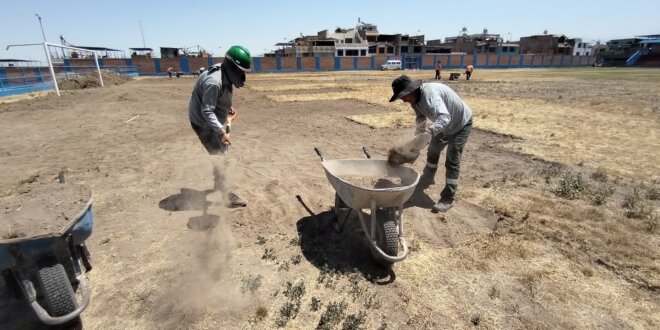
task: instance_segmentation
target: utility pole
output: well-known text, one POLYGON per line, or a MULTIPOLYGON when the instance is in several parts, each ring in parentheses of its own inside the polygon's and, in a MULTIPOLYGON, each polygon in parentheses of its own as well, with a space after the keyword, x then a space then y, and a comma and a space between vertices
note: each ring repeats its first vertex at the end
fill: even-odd
POLYGON ((39 15, 35 13, 35 16, 38 18, 44 42, 47 42, 42 23, 42 19, 41 19, 40 15, 39 15))
POLYGON ((141 35, 143 43, 143 48, 146 48, 146 44, 145 40, 142 26, 141 21, 140 19, 139 21, 139 28, 140 26, 141 35))

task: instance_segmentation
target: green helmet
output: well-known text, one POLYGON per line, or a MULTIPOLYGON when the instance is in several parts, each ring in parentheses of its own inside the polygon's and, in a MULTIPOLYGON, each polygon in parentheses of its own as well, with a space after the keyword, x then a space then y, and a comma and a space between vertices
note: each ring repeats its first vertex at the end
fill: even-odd
POLYGON ((231 46, 227 52, 226 51, 225 57, 233 63, 240 69, 245 72, 246 71, 250 71, 251 65, 251 58, 250 53, 248 49, 244 47, 239 45, 231 46))

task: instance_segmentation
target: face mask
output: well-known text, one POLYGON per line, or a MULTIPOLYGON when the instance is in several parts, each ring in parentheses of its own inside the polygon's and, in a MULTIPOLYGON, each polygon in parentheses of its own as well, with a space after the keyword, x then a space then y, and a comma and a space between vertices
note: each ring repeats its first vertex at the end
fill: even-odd
POLYGON ((244 72, 237 67, 230 61, 226 61, 222 64, 227 67, 225 71, 227 76, 232 84, 237 88, 243 87, 246 80, 246 76, 244 72))

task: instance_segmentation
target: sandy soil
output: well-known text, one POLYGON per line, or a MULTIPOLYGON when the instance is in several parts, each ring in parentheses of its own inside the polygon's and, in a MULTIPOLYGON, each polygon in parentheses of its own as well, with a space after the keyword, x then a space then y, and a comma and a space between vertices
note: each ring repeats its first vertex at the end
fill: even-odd
POLYGON ((67 224, 75 219, 78 214, 83 211, 90 197, 90 191, 84 186, 73 184, 48 183, 44 185, 31 187, 18 194, 0 198, 0 208, 3 212, 0 230, 0 238, 5 239, 49 234, 58 232, 67 224))
MULTIPOLYGON (((567 200, 552 193, 565 172, 582 173, 590 181, 597 169, 552 162, 505 147, 518 138, 474 129, 464 153, 458 202, 447 214, 434 214, 429 211, 443 187, 443 168, 433 177, 426 172, 404 211, 405 236, 411 249, 409 257, 389 270, 380 268, 373 260, 356 216, 351 216, 340 233, 333 222, 334 193, 312 148, 320 147, 327 159, 362 158, 361 146, 368 146, 374 159, 385 159, 393 142, 409 137, 413 127, 373 129, 349 120, 348 116, 388 112, 382 106, 346 99, 306 102, 276 102, 258 87, 279 84, 278 75, 254 75, 252 82, 255 90, 241 89, 234 94, 238 117, 232 127, 233 143, 227 159, 210 160, 187 121, 187 104, 194 79, 142 79, 121 85, 65 92, 60 99, 53 95, 0 105, 0 196, 9 197, 36 186, 55 181, 62 170, 69 181, 87 186, 95 193, 95 228, 88 245, 96 267, 88 274, 93 292, 91 304, 82 317, 88 329, 130 329, 313 328, 317 326, 394 329, 449 328, 653 328, 660 326, 658 231, 647 231, 643 221, 626 218, 619 206, 625 195, 640 183, 629 178, 618 178, 614 193, 604 206, 593 206, 587 198, 567 200), (212 162, 219 162, 230 187, 248 202, 247 208, 225 209, 222 194, 213 190, 212 162)), ((0 324, 9 329, 37 329, 40 325, 25 302, 4 298, 0 302, 0 324)), ((361 83, 387 84, 391 76, 359 78, 357 73, 353 79, 361 83)), ((425 151, 412 167, 422 173, 425 151)))

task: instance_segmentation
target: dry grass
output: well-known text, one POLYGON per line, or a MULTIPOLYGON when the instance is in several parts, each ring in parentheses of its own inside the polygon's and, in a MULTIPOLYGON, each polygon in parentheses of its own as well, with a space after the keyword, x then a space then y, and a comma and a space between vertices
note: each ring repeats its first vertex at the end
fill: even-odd
MULTIPOLYGON (((485 87, 484 92, 513 89, 524 90, 527 81, 557 83, 567 89, 559 97, 565 94, 576 98, 574 102, 558 102, 547 99, 541 86, 526 94, 510 93, 513 97, 471 94, 468 84, 451 84, 458 89, 465 89, 464 97, 475 113, 475 126, 482 129, 514 136, 523 139, 509 144, 508 148, 550 160, 568 164, 581 164, 619 175, 647 178, 657 176, 660 171, 659 134, 657 122, 660 112, 653 98, 639 104, 623 98, 630 97, 629 92, 613 89, 613 96, 607 99, 607 84, 617 84, 622 81, 634 88, 636 83, 656 93, 656 103, 660 88, 648 87, 660 81, 660 72, 652 70, 627 70, 555 69, 551 70, 490 70, 478 72, 479 82, 474 82, 474 86, 485 87), (603 99, 587 100, 580 96, 580 89, 589 88, 584 82, 597 81, 606 85, 596 87, 603 90, 603 99), (514 86, 504 85, 502 79, 514 86)), ((390 83, 399 73, 369 71, 365 72, 312 73, 278 75, 281 83, 264 85, 261 81, 273 79, 273 74, 252 76, 250 88, 257 91, 272 92, 266 96, 275 102, 304 102, 352 99, 384 107, 392 111, 367 115, 347 116, 351 120, 375 128, 412 126, 414 122, 412 112, 408 106, 399 101, 393 103, 387 102, 391 92, 390 83), (296 90, 319 90, 319 93, 294 94, 285 92, 296 90), (322 92, 322 88, 347 88, 345 92, 322 92)), ((423 71, 403 72, 416 79, 429 79, 431 74, 423 71)))
MULTIPOLYGON (((595 188, 571 201, 553 193, 563 177, 561 171, 547 175, 545 181, 524 177, 513 177, 483 186, 463 186, 459 192, 460 199, 486 209, 500 217, 492 233, 445 246, 426 246, 422 233, 411 230, 407 234, 425 246, 397 268, 397 285, 405 294, 401 298, 409 319, 405 325, 415 328, 472 327, 475 322, 495 328, 543 328, 553 325, 560 328, 650 328, 660 324, 660 308, 656 298, 639 285, 640 279, 655 285, 660 284, 657 242, 658 219, 655 213, 644 219, 627 219, 620 203, 607 200, 624 198, 616 179, 611 185, 619 190, 616 197, 607 182, 611 176, 654 178, 660 169, 657 119, 659 114, 653 95, 641 100, 624 100, 621 95, 634 94, 635 86, 660 82, 660 72, 633 70, 608 71, 576 70, 505 70, 479 71, 475 83, 451 83, 475 111, 475 127, 520 138, 506 145, 510 150, 569 165, 582 164, 592 168, 594 175, 583 175, 584 184, 595 188), (586 99, 573 90, 588 90, 593 81, 626 85, 609 97, 606 90, 595 99, 586 99), (599 257, 605 257, 617 268, 615 273, 594 263, 599 257), (547 93, 539 82, 554 84, 547 93), (566 88, 558 92, 557 102, 551 89, 566 88)), ((411 109, 401 102, 389 103, 391 80, 398 74, 375 72, 342 72, 331 74, 286 74, 276 87, 268 87, 255 78, 253 90, 275 92, 266 96, 275 102, 299 102, 350 99, 381 106, 388 111, 364 115, 348 115, 348 119, 375 128, 413 127, 414 119, 411 109), (302 85, 319 93, 295 93, 302 85), (347 91, 323 93, 322 88, 345 88, 347 91)), ((311 294, 324 297, 325 302, 341 300, 332 292, 332 301, 324 296, 342 286, 340 278, 335 278, 333 286, 317 287, 311 294)), ((415 78, 431 78, 433 73, 415 71, 405 73, 415 78)), ((649 200, 655 200, 657 193, 651 189, 649 200)))

